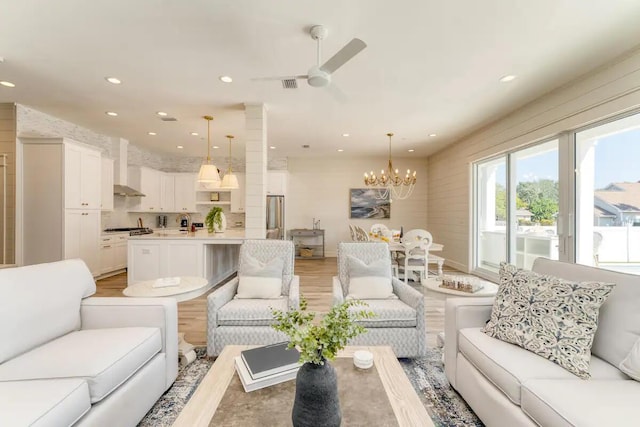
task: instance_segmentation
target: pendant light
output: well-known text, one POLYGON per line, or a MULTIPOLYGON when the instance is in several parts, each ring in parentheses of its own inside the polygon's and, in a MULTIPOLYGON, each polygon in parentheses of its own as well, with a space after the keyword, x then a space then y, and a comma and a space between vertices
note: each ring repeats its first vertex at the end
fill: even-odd
POLYGON ((228 189, 238 189, 239 187, 237 176, 233 174, 232 167, 232 160, 231 153, 232 155, 231 146, 231 140, 235 137, 232 135, 226 135, 229 141, 229 150, 228 171, 224 176, 222 181, 221 188, 228 189))
POLYGON ((216 188, 220 186, 220 178, 217 167, 211 162, 210 153, 210 123, 214 118, 211 116, 203 116, 204 119, 207 120, 207 157, 205 161, 201 166, 198 175, 198 182, 204 183, 209 188, 216 188))

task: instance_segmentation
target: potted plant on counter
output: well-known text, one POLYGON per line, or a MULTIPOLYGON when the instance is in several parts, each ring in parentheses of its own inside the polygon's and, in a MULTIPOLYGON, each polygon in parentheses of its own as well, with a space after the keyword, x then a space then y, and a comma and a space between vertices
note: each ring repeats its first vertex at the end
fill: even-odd
POLYGON ((366 331, 364 327, 356 323, 357 320, 371 318, 376 315, 370 311, 349 309, 355 306, 367 306, 364 302, 357 300, 348 300, 341 304, 333 306, 327 315, 319 322, 313 322, 316 313, 307 311, 307 301, 301 296, 300 309, 287 311, 272 310, 275 321, 272 327, 276 330, 285 333, 290 339, 290 346, 299 349, 301 366, 296 377, 296 391, 292 415, 293 427, 318 426, 318 420, 322 420, 322 426, 339 426, 341 422, 341 413, 338 396, 336 371, 329 361, 334 359, 338 351, 344 348, 350 339, 366 331))
POLYGON ((207 227, 209 233, 215 232, 218 233, 224 232, 226 228, 226 219, 222 208, 218 206, 213 206, 205 218, 205 223, 207 227))

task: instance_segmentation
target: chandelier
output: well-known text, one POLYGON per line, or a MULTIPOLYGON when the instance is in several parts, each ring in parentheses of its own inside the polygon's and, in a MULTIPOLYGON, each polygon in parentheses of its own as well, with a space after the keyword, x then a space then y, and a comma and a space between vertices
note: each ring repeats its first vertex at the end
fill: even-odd
POLYGON ((237 176, 233 174, 231 162, 232 162, 231 153, 232 155, 231 148, 231 140, 235 137, 232 135, 226 135, 229 141, 229 150, 228 171, 224 176, 222 181, 221 188, 228 189, 238 189, 239 187, 237 176))
POLYGON ((373 187, 378 187, 378 191, 377 198, 384 199, 390 198, 390 202, 394 199, 401 200, 408 198, 412 194, 416 181, 416 171, 411 172, 408 168, 406 174, 403 178, 399 173, 399 170, 393 168, 391 154, 391 140, 394 134, 392 133, 387 133, 389 140, 389 157, 387 170, 381 170, 380 176, 376 176, 372 170, 369 174, 364 172, 364 182, 366 186, 373 187))
POLYGON ((210 123, 214 118, 211 116, 203 116, 204 119, 207 120, 207 157, 201 166, 198 175, 197 181, 205 184, 209 188, 218 188, 220 185, 220 178, 217 167, 211 162, 210 153, 210 123))

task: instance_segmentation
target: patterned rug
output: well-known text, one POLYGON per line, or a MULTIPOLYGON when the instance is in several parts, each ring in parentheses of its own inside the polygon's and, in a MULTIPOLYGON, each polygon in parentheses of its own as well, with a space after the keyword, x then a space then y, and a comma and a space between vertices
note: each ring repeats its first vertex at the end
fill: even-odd
MULTIPOLYGON (((484 426, 481 422, 457 393, 449 386, 444 373, 441 360, 442 354, 439 349, 429 349, 427 357, 416 359, 398 359, 401 365, 432 419, 437 427, 468 427, 479 427, 484 426)), ((206 347, 196 347, 197 359, 185 368, 181 368, 173 385, 156 403, 140 423, 138 427, 160 427, 171 426, 213 363, 213 360, 206 358, 206 347)))

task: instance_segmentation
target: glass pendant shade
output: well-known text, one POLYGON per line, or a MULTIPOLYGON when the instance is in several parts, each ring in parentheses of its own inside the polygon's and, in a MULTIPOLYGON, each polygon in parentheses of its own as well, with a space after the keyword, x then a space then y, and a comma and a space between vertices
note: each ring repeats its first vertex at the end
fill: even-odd
POLYGON ((214 118, 211 116, 206 116, 202 117, 207 121, 207 157, 201 166, 198 175, 197 181, 206 184, 208 188, 216 188, 220 186, 220 177, 218 172, 218 168, 211 162, 210 153, 210 123, 214 118))

